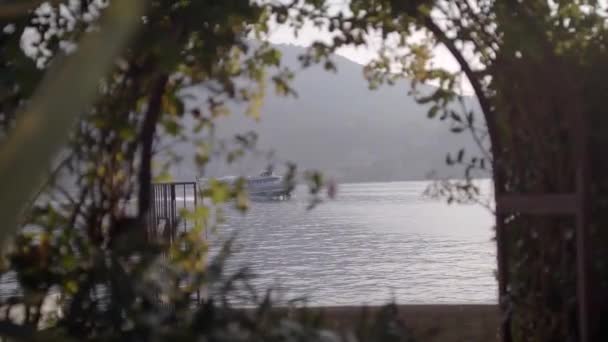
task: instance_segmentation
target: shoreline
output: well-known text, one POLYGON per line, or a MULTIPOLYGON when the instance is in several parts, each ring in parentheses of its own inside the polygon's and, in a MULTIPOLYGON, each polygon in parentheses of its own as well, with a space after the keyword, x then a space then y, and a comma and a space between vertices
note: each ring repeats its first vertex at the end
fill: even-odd
MULTIPOLYGON (((416 341, 497 341, 500 322, 500 314, 498 305, 492 304, 427 304, 401 305, 397 304, 399 318, 412 333, 416 341)), ((377 311, 381 306, 327 306, 325 307, 312 307, 306 308, 315 312, 322 311, 331 327, 341 329, 356 328, 352 326, 364 308, 370 313, 377 311)))

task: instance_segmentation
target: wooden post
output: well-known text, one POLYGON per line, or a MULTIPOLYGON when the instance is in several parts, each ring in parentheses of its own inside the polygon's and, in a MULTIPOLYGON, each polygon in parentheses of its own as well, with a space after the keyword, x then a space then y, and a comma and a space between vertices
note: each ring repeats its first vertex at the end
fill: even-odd
POLYGON ((573 215, 576 220, 576 284, 578 316, 579 341, 588 342, 592 341, 596 327, 591 318, 592 306, 590 280, 590 253, 588 223, 589 207, 589 186, 590 176, 587 128, 584 116, 580 115, 573 118, 576 124, 573 128, 574 144, 573 148, 576 171, 575 176, 575 184, 576 188, 574 193, 560 194, 519 195, 503 194, 496 196, 496 228, 499 292, 499 303, 506 316, 502 325, 502 341, 509 342, 513 339, 510 332, 510 316, 509 309, 504 302, 508 297, 509 272, 508 267, 508 247, 504 222, 506 215, 513 213, 548 216, 549 215, 573 215))
POLYGON ((511 315, 508 298, 508 288, 509 278, 507 245, 504 222, 505 216, 501 207, 497 205, 496 212, 496 233, 497 253, 498 281, 499 285, 498 292, 499 305, 502 315, 500 329, 502 340, 505 342, 509 342, 512 340, 510 324, 511 326, 511 315))
POLYGON ((576 183, 577 206, 576 225, 577 277, 577 298, 580 341, 587 342, 592 340, 595 328, 590 319, 591 315, 590 298, 591 293, 590 284, 590 254, 588 222, 589 208, 589 186, 590 176, 587 134, 588 129, 584 114, 579 114, 578 117, 572 118, 576 121, 575 132, 576 183))

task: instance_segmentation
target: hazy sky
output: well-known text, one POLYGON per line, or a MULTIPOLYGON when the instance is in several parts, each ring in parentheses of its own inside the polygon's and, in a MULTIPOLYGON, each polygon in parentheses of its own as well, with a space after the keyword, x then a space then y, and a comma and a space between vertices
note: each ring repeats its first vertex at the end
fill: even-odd
MULTIPOLYGON (((289 26, 272 24, 268 39, 271 43, 280 44, 287 44, 306 47, 311 45, 315 41, 331 41, 332 35, 326 30, 318 28, 308 22, 299 32, 296 38, 293 31, 289 26)), ((342 47, 336 53, 355 62, 361 64, 366 64, 377 57, 377 52, 382 44, 382 40, 379 34, 378 35, 368 36, 368 46, 362 47, 342 47)), ((460 67, 448 51, 442 45, 434 50, 434 57, 432 62, 435 66, 439 66, 451 71, 459 71, 460 67)), ((333 9, 335 11, 345 10, 345 0, 337 0, 333 9)), ((470 94, 472 90, 468 82, 464 81, 462 85, 464 92, 470 94)))
MULTIPOLYGON (((311 25, 306 25, 299 33, 296 38, 292 29, 286 26, 274 26, 271 31, 269 41, 278 44, 290 44, 304 47, 309 46, 312 42, 320 40, 327 40, 331 39, 331 35, 327 32, 311 25)), ((378 37, 370 37, 370 42, 369 46, 356 48, 352 47, 343 47, 336 53, 360 64, 365 64, 377 56, 376 51, 381 47, 381 39, 378 37)), ((457 63, 445 48, 436 48, 433 62, 438 65, 453 70, 459 70, 457 63)))

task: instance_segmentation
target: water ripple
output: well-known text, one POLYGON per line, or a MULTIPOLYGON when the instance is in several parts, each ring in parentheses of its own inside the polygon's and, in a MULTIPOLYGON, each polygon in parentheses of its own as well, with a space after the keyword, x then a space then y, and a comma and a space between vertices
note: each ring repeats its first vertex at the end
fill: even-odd
POLYGON ((305 211, 306 199, 302 193, 290 202, 256 203, 246 216, 230 212, 226 225, 220 229, 212 242, 212 246, 218 247, 224 239, 237 233, 240 250, 231 260, 230 267, 249 266, 258 276, 253 282, 260 287, 279 287, 290 297, 308 296, 310 303, 318 305, 380 304, 392 299, 400 303, 496 303, 496 282, 493 275, 495 264, 495 246, 492 240, 492 217, 484 208, 473 206, 451 206, 421 197, 425 184, 418 182, 394 183, 352 184, 342 186, 337 200, 325 203, 311 211, 305 211))

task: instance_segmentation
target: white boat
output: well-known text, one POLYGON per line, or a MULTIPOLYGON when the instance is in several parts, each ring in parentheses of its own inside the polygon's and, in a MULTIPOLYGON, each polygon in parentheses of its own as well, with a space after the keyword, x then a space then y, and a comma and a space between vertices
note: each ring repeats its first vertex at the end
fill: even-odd
MULTIPOLYGON (((282 176, 274 174, 271 170, 267 170, 256 176, 245 177, 247 193, 254 199, 271 199, 276 200, 289 199, 291 196, 291 192, 290 188, 282 176)), ((229 177, 223 177, 217 180, 230 184, 233 184, 240 178, 231 176, 229 177)), ((200 185, 204 187, 206 185, 202 184, 200 185)))
POLYGON ((276 175, 269 171, 264 171, 259 176, 246 177, 247 185, 247 190, 250 196, 254 197, 272 199, 286 199, 290 197, 290 192, 289 187, 284 180, 282 176, 276 175))

